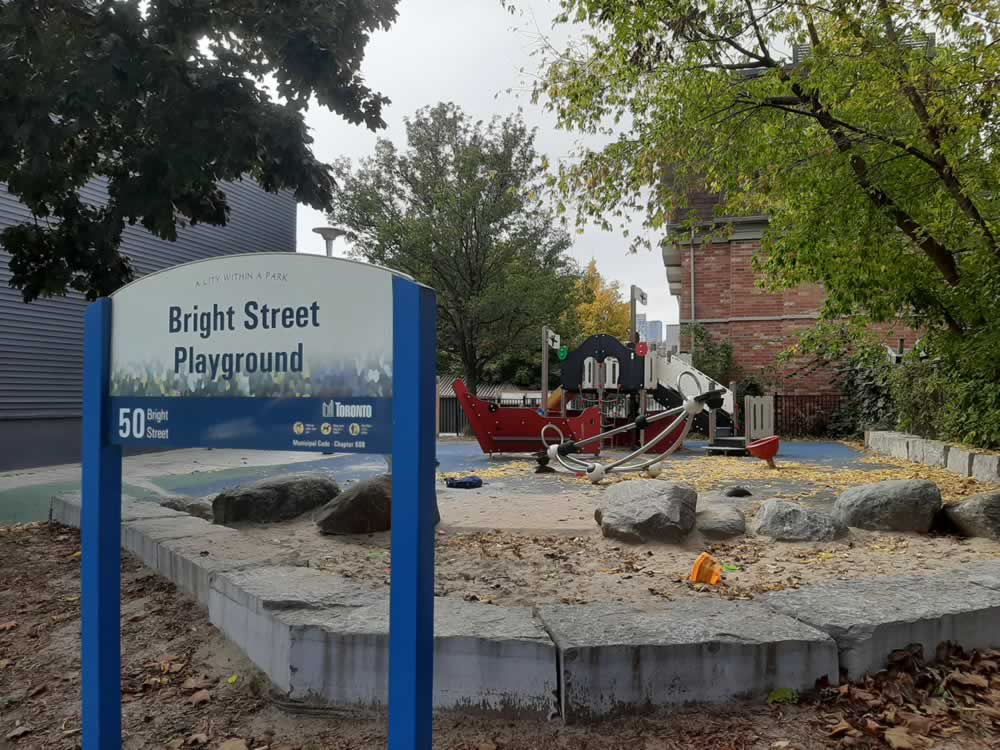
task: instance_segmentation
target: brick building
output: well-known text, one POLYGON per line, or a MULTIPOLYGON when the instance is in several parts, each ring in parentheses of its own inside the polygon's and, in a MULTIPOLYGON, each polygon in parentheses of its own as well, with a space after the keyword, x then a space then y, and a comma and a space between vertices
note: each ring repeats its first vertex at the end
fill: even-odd
MULTIPOLYGON (((824 297, 822 286, 806 285, 772 294, 759 288, 750 260, 760 248, 761 237, 767 225, 767 216, 715 217, 716 198, 700 195, 691 200, 700 222, 693 231, 676 226, 663 245, 663 257, 671 293, 678 298, 680 324, 693 322, 703 325, 716 339, 727 338, 733 343, 735 365, 741 376, 764 376, 775 392, 785 394, 822 394, 839 392, 830 372, 810 368, 803 360, 777 367, 776 356, 796 342, 798 334, 815 323, 824 297)), ((896 345, 896 336, 904 336, 906 346, 912 346, 914 333, 887 326, 883 328, 887 342, 896 345)), ((681 351, 690 351, 690 338, 682 336, 681 351)))

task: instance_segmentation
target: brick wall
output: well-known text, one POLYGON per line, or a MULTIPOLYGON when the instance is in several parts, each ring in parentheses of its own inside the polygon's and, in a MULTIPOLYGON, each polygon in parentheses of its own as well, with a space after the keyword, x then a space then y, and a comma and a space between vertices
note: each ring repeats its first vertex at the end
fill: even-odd
MULTIPOLYGON (((762 376, 772 383, 776 392, 787 394, 819 394, 839 392, 831 371, 813 368, 804 359, 777 367, 776 356, 797 342, 799 333, 814 324, 824 297, 822 286, 804 285, 774 294, 758 288, 751 264, 752 257, 760 248, 759 240, 735 240, 695 246, 695 317, 716 339, 727 338, 733 343, 735 365, 741 376, 762 376)), ((687 245, 681 247, 682 281, 679 300, 680 320, 682 324, 691 318, 690 249, 687 245)), ((903 336, 907 347, 914 345, 915 333, 901 326, 883 325, 878 327, 887 343, 894 347, 899 336, 903 336)), ((689 337, 682 337, 681 348, 688 352, 690 345, 689 337)))

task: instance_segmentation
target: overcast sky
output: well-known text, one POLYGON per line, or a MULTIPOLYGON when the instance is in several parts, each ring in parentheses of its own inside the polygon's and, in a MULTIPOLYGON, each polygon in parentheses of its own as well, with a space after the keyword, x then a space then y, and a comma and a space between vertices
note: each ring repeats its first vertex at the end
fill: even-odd
MULTIPOLYGON (((516 95, 524 80, 518 69, 536 70, 538 61, 529 54, 538 43, 536 25, 548 34, 557 5, 556 0, 518 0, 523 13, 513 16, 501 8, 499 0, 399 0, 399 18, 389 31, 375 35, 368 46, 363 69, 368 84, 393 100, 383 115, 389 127, 378 134, 350 124, 328 111, 315 105, 307 114, 307 124, 313 129, 315 155, 327 162, 344 155, 354 160, 371 154, 377 137, 387 137, 400 145, 405 142, 403 119, 421 107, 443 101, 455 102, 473 117, 485 119, 523 109, 526 123, 537 128, 536 148, 554 163, 569 156, 579 136, 555 129, 554 118, 529 102, 527 94, 516 95)), ((628 240, 615 233, 607 233, 590 226, 583 235, 575 235, 572 253, 582 265, 594 256, 604 277, 620 281, 627 292, 628 284, 637 284, 649 294, 648 318, 677 322, 677 304, 668 292, 661 256, 657 251, 628 252, 628 240)), ((324 252, 323 240, 310 230, 326 223, 322 213, 301 205, 298 214, 298 251, 316 253, 324 252)))

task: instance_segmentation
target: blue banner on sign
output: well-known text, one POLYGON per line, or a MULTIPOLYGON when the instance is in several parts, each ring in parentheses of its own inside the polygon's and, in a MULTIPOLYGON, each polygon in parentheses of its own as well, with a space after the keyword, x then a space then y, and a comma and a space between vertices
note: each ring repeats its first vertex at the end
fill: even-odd
POLYGON ((243 398, 111 397, 107 433, 112 444, 134 444, 149 447, 223 447, 273 450, 390 453, 392 449, 392 398, 349 398, 335 399, 301 398, 268 399, 264 398, 243 398))

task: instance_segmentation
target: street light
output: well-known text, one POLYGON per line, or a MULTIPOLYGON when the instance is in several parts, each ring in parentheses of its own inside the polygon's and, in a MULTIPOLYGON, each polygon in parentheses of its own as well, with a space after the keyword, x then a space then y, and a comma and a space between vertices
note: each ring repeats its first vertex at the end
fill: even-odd
POLYGON ((327 257, 332 257, 333 253, 333 241, 347 233, 343 230, 328 226, 323 227, 315 227, 312 231, 322 236, 325 242, 326 248, 326 253, 327 257))

